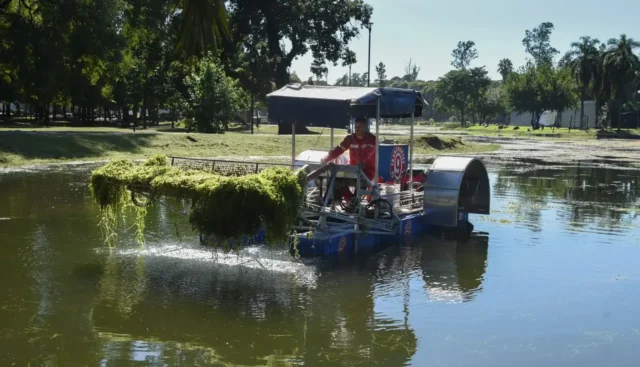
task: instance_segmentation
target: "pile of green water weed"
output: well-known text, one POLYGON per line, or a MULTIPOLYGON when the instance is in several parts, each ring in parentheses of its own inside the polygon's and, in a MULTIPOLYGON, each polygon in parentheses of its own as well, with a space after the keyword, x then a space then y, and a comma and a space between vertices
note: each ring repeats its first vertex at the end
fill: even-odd
MULTIPOLYGON (((185 170, 170 166, 166 156, 154 156, 142 164, 137 165, 127 160, 114 161, 94 171, 91 178, 91 192, 102 213, 101 226, 107 239, 113 238, 117 228, 117 215, 130 206, 132 198, 131 191, 146 193, 151 201, 162 197, 190 203, 189 222, 194 230, 204 235, 213 236, 222 243, 254 236, 264 227, 267 244, 287 244, 302 201, 302 186, 306 177, 302 171, 296 173, 289 169, 277 167, 267 169, 260 173, 237 177, 224 177, 214 173, 197 170, 185 170)), ((144 212, 137 206, 136 225, 138 232, 138 241, 142 237, 141 233, 144 229, 144 212)))

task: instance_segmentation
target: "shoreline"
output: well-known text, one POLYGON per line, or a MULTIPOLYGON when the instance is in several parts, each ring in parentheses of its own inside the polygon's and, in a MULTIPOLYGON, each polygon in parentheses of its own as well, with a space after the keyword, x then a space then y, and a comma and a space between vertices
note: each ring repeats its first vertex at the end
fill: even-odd
MULTIPOLYGON (((245 132, 228 132, 224 134, 204 134, 180 132, 164 132, 151 129, 135 132, 97 128, 80 131, 68 130, 61 131, 5 130, 0 129, 0 172, 49 169, 105 163, 114 159, 143 160, 155 154, 220 160, 288 162, 291 152, 291 137, 259 133, 252 135, 245 132)), ((445 155, 477 155, 489 161, 514 162, 530 162, 543 165, 590 161, 609 166, 640 168, 640 140, 630 139, 597 138, 579 139, 572 137, 549 137, 524 134, 456 134, 455 130, 440 129, 427 126, 415 126, 415 138, 414 165, 426 164, 435 157, 445 155)), ((311 135, 296 136, 296 153, 309 149, 328 150, 331 141, 327 131, 320 130, 311 135)), ((401 125, 380 127, 381 140, 388 139, 400 143, 408 143, 408 129, 401 125)), ((347 134, 344 130, 335 134, 334 145, 347 134)), ((266 130, 274 130, 275 126, 269 126, 266 130)))
MULTIPOLYGON (((228 132, 224 134, 204 134, 180 132, 161 132, 150 129, 143 132, 106 131, 103 127, 93 130, 76 131, 64 131, 0 130, 0 172, 19 170, 42 169, 77 165, 98 164, 117 159, 143 160, 153 155, 162 154, 173 156, 209 159, 220 159, 244 161, 288 161, 291 153, 291 137, 272 134, 251 134, 240 132, 228 132)), ((499 150, 500 146, 494 143, 474 142, 451 136, 417 133, 415 137, 414 163, 418 157, 443 155, 474 154, 483 154, 499 150)), ((331 136, 326 132, 309 135, 296 136, 296 153, 307 150, 329 150, 331 136)), ((387 131, 381 135, 381 140, 391 140, 400 144, 408 143, 408 136, 387 131)), ((341 141, 347 132, 341 131, 334 136, 334 145, 341 141)))

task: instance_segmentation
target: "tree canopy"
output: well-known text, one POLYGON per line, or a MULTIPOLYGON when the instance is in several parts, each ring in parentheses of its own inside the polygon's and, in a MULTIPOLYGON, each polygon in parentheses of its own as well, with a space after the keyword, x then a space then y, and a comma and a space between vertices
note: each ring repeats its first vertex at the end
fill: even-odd
MULTIPOLYGON (((308 66, 315 76, 305 83, 329 84, 329 65, 349 66, 348 74, 333 78, 334 84, 348 86, 378 86, 415 89, 422 92, 429 105, 424 112, 425 119, 483 122, 494 119, 505 123, 509 111, 534 114, 534 128, 542 111, 567 109, 579 101, 595 100, 601 123, 620 127, 619 117, 623 112, 639 110, 640 71, 639 42, 624 34, 604 42, 585 36, 570 45, 570 50, 556 62, 559 51, 550 43, 554 24, 547 21, 525 32, 521 43, 531 59, 529 63, 516 69, 511 60, 504 58, 497 65, 502 81, 490 81, 486 67, 470 67, 479 55, 473 40, 459 41, 451 55, 453 69, 437 80, 420 80, 420 60, 409 59, 398 75, 388 75, 387 64, 373 59, 376 76, 371 78, 362 70, 352 70, 358 58, 349 43, 371 24, 372 7, 363 0, 228 0, 0 0, 0 100, 5 118, 26 115, 45 125, 61 116, 80 124, 111 123, 154 125, 162 119, 186 118, 189 125, 202 131, 221 130, 249 106, 248 99, 264 102, 266 94, 291 82, 303 82, 290 69, 294 59, 310 53, 314 61, 308 66)), ((280 133, 288 133, 290 127, 281 126, 280 133)), ((587 126, 581 112, 581 127, 587 126)))
POLYGON ((478 57, 478 53, 474 41, 459 41, 456 48, 452 53, 453 60, 450 64, 457 69, 463 70, 468 68, 471 62, 478 57))

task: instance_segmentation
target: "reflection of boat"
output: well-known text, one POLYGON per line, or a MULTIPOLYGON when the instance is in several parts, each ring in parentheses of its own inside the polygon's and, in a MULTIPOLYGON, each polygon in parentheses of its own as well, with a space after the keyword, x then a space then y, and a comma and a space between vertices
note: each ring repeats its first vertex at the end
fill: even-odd
POLYGON ((372 292, 374 277, 370 268, 342 267, 325 272, 310 286, 299 282, 296 271, 314 272, 318 267, 309 265, 300 270, 293 264, 291 271, 267 271, 257 267, 229 266, 165 255, 138 257, 124 256, 110 261, 111 269, 105 272, 111 279, 102 279, 101 296, 93 308, 92 321, 95 330, 104 337, 106 359, 130 359, 131 355, 127 345, 145 343, 149 349, 161 354, 157 358, 183 353, 183 358, 195 358, 198 353, 216 357, 216 363, 236 365, 264 365, 270 359, 285 359, 295 365, 301 363, 308 365, 357 364, 369 360, 384 365, 403 365, 409 361, 417 346, 417 340, 413 332, 398 322, 382 325, 376 325, 372 292), (113 287, 127 290, 127 297, 122 297, 125 292, 105 293, 113 291, 113 287), (125 343, 125 348, 118 348, 112 343, 125 343), (128 307, 120 307, 119 302, 126 302, 128 307), (194 355, 184 349, 197 350, 194 355))
POLYGON ((444 240, 432 238, 422 247, 420 261, 426 290, 431 300, 457 302, 466 302, 472 300, 475 294, 480 290, 487 264, 488 248, 487 237, 473 236, 467 241, 444 240))
POLYGON ((488 250, 488 236, 480 234, 475 234, 465 241, 444 239, 427 236, 407 246, 389 249, 381 252, 376 257, 367 261, 377 261, 378 275, 383 278, 378 283, 383 284, 399 279, 409 280, 406 276, 398 276, 398 274, 420 271, 424 282, 424 286, 431 301, 454 302, 466 302, 471 301, 481 288, 487 264, 488 250))

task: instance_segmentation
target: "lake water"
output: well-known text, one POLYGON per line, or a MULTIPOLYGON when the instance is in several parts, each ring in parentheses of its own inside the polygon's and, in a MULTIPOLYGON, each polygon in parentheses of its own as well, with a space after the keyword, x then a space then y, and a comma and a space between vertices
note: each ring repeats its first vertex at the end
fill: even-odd
POLYGON ((199 246, 197 239, 182 216, 164 207, 149 209, 146 247, 137 246, 132 229, 121 235, 117 249, 105 249, 98 226, 98 211, 88 194, 89 168, 82 166, 0 174, 0 366, 124 366, 128 365, 209 366, 357 366, 638 366, 640 359, 640 171, 627 167, 602 167, 602 162, 588 162, 566 166, 537 166, 524 162, 488 163, 492 188, 492 216, 472 216, 476 233, 466 242, 431 237, 403 247, 394 247, 351 264, 288 260, 285 254, 250 247, 241 256, 216 254, 199 246))

